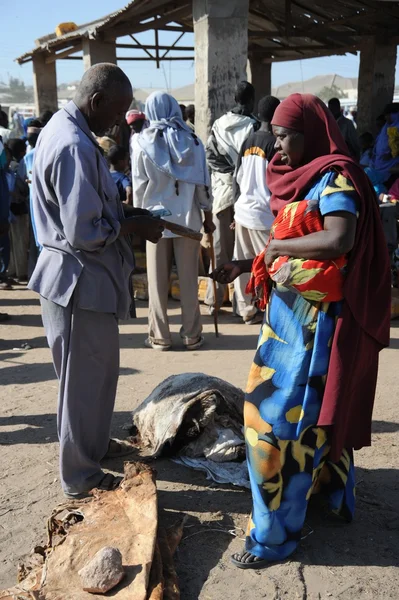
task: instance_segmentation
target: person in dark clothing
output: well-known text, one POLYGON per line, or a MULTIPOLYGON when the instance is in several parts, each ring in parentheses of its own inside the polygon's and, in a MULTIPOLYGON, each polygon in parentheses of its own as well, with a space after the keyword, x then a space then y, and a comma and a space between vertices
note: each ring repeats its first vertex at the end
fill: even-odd
POLYGON ((45 110, 40 114, 39 121, 41 122, 41 126, 43 127, 47 125, 47 124, 50 120, 54 114, 54 112, 50 110, 45 110))
MULTIPOLYGON (((259 102, 258 108, 259 130, 251 134, 243 144, 239 155, 234 183, 235 199, 234 211, 235 231, 235 244, 234 255, 237 260, 254 259, 266 246, 274 216, 270 208, 270 192, 267 185, 266 168, 276 152, 274 146, 276 141, 272 131, 271 123, 275 111, 280 102, 277 98, 270 96, 265 96, 259 102)), ((236 311, 246 324, 255 324, 261 322, 263 314, 256 309, 249 296, 245 292, 249 278, 249 274, 243 274, 234 281, 236 311)))
POLYGON ((125 174, 129 166, 129 153, 121 146, 116 145, 111 148, 107 156, 107 160, 110 166, 110 173, 118 189, 120 200, 124 203, 131 205, 133 204, 132 187, 131 179, 125 174))
MULTIPOLYGON (((235 107, 224 115, 215 121, 206 148, 208 166, 211 172, 211 177, 213 197, 213 221, 216 226, 214 234, 214 242, 216 266, 228 262, 232 259, 234 247, 234 232, 230 227, 234 217, 234 209, 233 178, 242 144, 258 126, 257 120, 253 115, 255 96, 255 89, 251 84, 242 80, 236 87, 235 96, 235 107)), ((212 281, 209 281, 205 302, 210 307, 208 312, 213 313, 216 299, 219 308, 223 302, 226 286, 217 282, 217 299, 214 298, 212 281)))
POLYGON ((360 147, 355 127, 353 121, 343 116, 340 102, 338 98, 331 98, 328 103, 328 107, 336 120, 339 128, 347 145, 351 155, 354 159, 359 160, 360 158, 360 147))
POLYGON ((195 133, 195 105, 191 104, 187 106, 186 111, 186 123, 195 133))

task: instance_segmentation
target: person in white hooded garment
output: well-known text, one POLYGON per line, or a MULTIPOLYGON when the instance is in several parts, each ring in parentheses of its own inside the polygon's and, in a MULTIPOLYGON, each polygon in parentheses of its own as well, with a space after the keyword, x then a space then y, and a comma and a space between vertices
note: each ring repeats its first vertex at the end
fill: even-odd
MULTIPOLYGON (((133 162, 132 166, 133 202, 135 207, 146 209, 152 212, 167 211, 168 215, 163 219, 200 231, 203 225, 207 233, 214 230, 212 219, 212 202, 209 173, 207 168, 204 146, 183 120, 181 110, 176 100, 167 93, 155 92, 149 96, 146 103, 145 112, 149 125, 133 138, 133 162)), ((160 350, 169 350, 172 345, 167 313, 167 304, 173 255, 178 269, 183 324, 179 333, 187 350, 196 350, 203 345, 201 318, 198 300, 198 267, 200 243, 194 240, 177 236, 166 229, 158 245, 147 242, 146 251, 149 300, 149 335, 145 343, 147 347, 160 350)))

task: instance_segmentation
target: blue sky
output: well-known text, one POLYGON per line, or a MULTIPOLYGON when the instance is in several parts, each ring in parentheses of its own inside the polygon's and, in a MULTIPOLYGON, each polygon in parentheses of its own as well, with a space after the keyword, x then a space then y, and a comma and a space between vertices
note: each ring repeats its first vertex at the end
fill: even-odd
MULTIPOLYGON (((21 0, 17 3, 4 0, 0 0, 1 15, 0 54, 0 81, 7 82, 10 75, 19 77, 28 84, 32 83, 32 63, 20 66, 13 59, 34 47, 34 40, 53 31, 59 23, 71 21, 80 24, 93 20, 121 8, 125 0, 67 0, 63 2, 52 0, 21 0)), ((348 55, 274 64, 272 68, 272 80, 273 86, 292 81, 299 81, 316 75, 335 73, 348 77, 357 77, 359 63, 358 56, 348 55)), ((147 62, 128 62, 124 61, 119 64, 126 72, 130 78, 134 87, 166 87, 175 88, 194 82, 194 66, 192 62, 164 62, 164 68, 156 69, 155 64, 147 62)), ((58 84, 78 80, 84 71, 82 61, 64 61, 57 61, 57 74, 58 84)), ((177 34, 165 33, 160 35, 160 44, 174 40, 177 34)), ((153 34, 148 33, 137 36, 142 42, 153 43, 153 34)), ((181 41, 181 45, 190 45, 194 42, 192 34, 187 34, 181 41)), ((120 55, 129 55, 129 50, 119 50, 120 55)))

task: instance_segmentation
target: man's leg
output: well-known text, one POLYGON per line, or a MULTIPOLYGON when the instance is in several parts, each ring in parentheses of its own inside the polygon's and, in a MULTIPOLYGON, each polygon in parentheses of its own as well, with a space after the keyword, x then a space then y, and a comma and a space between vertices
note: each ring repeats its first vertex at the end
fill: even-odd
POLYGON ((49 345, 52 351, 54 364, 59 381, 58 424, 58 434, 60 442, 60 463, 61 481, 64 491, 70 494, 78 494, 89 490, 97 486, 104 476, 99 463, 106 453, 108 448, 111 422, 119 373, 119 336, 117 320, 113 314, 83 310, 76 307, 72 299, 68 307, 64 308, 41 297, 43 320, 49 345))
POLYGON ((167 314, 167 307, 172 259, 173 245, 173 239, 169 238, 163 238, 156 244, 147 241, 146 252, 149 299, 149 339, 156 344, 165 345, 171 345, 171 339, 167 314))
POLYGON ((202 332, 201 318, 198 297, 198 266, 200 246, 199 242, 186 238, 179 237, 173 239, 173 247, 179 278, 181 303, 182 317, 182 326, 180 334, 186 346, 187 345, 197 342, 202 332))
POLYGON ((3 282, 7 280, 7 271, 9 266, 10 256, 10 243, 9 234, 8 232, 0 237, 0 282, 3 282))
MULTIPOLYGON (((232 206, 213 216, 216 229, 213 235, 216 267, 232 260, 234 248, 234 231, 230 227, 234 219, 234 210, 232 206)), ((210 306, 214 306, 215 302, 213 291, 213 281, 209 280, 206 294, 205 303, 210 306)), ((222 284, 216 283, 218 307, 220 308, 223 303, 226 286, 222 284)))
MULTIPOLYGON (((258 254, 264 249, 269 237, 269 231, 251 230, 237 223, 235 229, 235 246, 234 255, 237 260, 242 260, 254 258, 258 254)), ((244 321, 250 321, 258 311, 251 301, 251 297, 245 293, 245 290, 251 274, 243 274, 234 281, 234 289, 236 301, 237 313, 242 317, 244 321)))

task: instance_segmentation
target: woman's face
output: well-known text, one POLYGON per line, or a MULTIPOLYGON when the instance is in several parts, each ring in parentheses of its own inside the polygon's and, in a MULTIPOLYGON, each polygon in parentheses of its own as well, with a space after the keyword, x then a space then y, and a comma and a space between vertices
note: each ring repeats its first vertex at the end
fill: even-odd
POLYGON ((286 128, 275 125, 272 125, 273 131, 276 138, 275 147, 276 151, 280 154, 281 161, 285 164, 292 167, 296 167, 302 164, 304 155, 305 148, 304 135, 291 129, 286 128))

